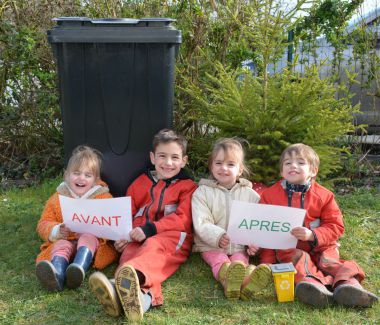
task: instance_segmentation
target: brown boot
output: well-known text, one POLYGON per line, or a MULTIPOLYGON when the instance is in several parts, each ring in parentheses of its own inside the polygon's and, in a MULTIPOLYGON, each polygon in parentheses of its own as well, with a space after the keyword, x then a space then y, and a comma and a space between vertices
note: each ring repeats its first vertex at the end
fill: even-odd
POLYGON ((240 291, 241 285, 245 275, 245 267, 246 269, 244 262, 236 261, 231 263, 224 263, 219 271, 218 277, 220 281, 224 288, 224 292, 227 299, 236 300, 234 299, 239 299, 240 295, 240 291))
POLYGON ((241 293, 240 298, 243 300, 249 300, 253 299, 255 294, 267 287, 272 280, 272 275, 271 270, 269 266, 265 264, 261 264, 257 266, 257 267, 253 265, 249 265, 246 270, 246 275, 241 287, 241 293))

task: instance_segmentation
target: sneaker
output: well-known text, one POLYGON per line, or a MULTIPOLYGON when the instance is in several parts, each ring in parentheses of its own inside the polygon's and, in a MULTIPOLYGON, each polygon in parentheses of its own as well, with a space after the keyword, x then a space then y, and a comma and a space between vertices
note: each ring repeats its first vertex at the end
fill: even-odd
POLYGON ((92 291, 104 309, 107 314, 115 317, 121 315, 121 306, 119 298, 116 291, 115 286, 103 273, 99 272, 94 272, 89 278, 89 286, 92 291))
POLYGON ((241 292, 240 296, 242 300, 248 300, 253 299, 255 293, 259 292, 268 286, 268 285, 272 280, 272 274, 271 270, 269 266, 265 264, 261 264, 256 267, 251 269, 251 270, 245 278, 241 287, 241 292))
POLYGON ((124 265, 117 271, 115 279, 115 284, 117 293, 120 299, 121 305, 124 311, 127 318, 132 322, 141 321, 143 317, 143 303, 141 300, 141 291, 137 273, 135 269, 130 265, 124 265))
POLYGON ((244 263, 239 261, 235 261, 230 264, 226 272, 225 278, 222 283, 224 287, 224 291, 226 298, 232 300, 239 299, 241 286, 245 276, 245 271, 246 267, 244 263))
POLYGON ((335 287, 333 295, 334 300, 339 304, 344 306, 351 307, 371 307, 374 303, 378 301, 378 297, 374 294, 365 290, 355 278, 344 281, 340 281, 340 283, 335 287))
POLYGON ((323 284, 316 280, 312 278, 306 278, 300 282, 296 285, 295 294, 298 300, 306 304, 321 308, 333 304, 333 295, 323 284))

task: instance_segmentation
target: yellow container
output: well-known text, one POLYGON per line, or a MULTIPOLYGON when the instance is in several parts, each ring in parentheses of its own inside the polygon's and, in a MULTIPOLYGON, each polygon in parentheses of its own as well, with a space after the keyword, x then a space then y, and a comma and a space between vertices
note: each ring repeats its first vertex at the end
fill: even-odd
POLYGON ((276 287, 277 298, 279 302, 283 302, 294 301, 294 275, 296 271, 292 263, 283 263, 279 264, 274 264, 271 266, 272 272, 274 279, 275 289, 276 287))

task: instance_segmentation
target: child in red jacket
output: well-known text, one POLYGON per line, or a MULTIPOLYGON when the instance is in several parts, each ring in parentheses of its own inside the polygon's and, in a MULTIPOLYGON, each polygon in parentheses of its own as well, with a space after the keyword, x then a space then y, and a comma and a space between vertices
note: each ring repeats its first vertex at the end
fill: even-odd
POLYGON ((97 272, 92 275, 89 280, 90 287, 108 314, 115 316, 119 315, 122 308, 126 317, 131 321, 137 321, 142 319, 144 314, 150 307, 163 304, 163 298, 161 290, 161 283, 171 276, 188 257, 191 251, 193 238, 192 231, 191 196, 197 185, 188 177, 182 169, 187 163, 186 149, 187 141, 173 131, 165 129, 160 131, 153 139, 153 149, 150 155, 150 160, 154 166, 154 170, 149 170, 138 177, 128 189, 127 194, 132 200, 133 229, 130 233, 131 241, 115 241, 115 248, 122 253, 116 273, 114 282, 107 279, 104 274, 97 272))
POLYGON ((306 215, 303 226, 294 228, 291 232, 298 240, 296 249, 278 250, 264 249, 261 254, 261 263, 283 263, 292 262, 297 270, 295 277, 296 288, 295 294, 298 299, 304 303, 319 307, 326 306, 334 301, 338 304, 353 307, 369 307, 379 299, 375 295, 363 289, 360 284, 365 275, 362 269, 353 261, 340 260, 337 240, 342 236, 344 229, 342 214, 334 198, 333 193, 320 185, 315 180, 319 165, 319 157, 311 147, 303 144, 294 144, 284 150, 280 159, 280 168, 283 179, 264 191, 260 203, 301 208, 306 210, 306 215))

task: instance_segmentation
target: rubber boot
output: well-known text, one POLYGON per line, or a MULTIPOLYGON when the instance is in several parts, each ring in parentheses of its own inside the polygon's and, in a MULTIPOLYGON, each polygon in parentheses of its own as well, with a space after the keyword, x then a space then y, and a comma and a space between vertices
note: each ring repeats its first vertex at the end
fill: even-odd
POLYGON ((239 299, 240 293, 241 285, 245 276, 245 271, 246 267, 244 263, 239 261, 235 261, 231 263, 224 263, 219 271, 218 278, 224 289, 224 292, 227 299, 232 300, 239 299))
POLYGON ((221 284, 222 283, 224 282, 226 277, 227 271, 231 263, 229 262, 225 262, 220 268, 218 274, 218 280, 221 284))
POLYGON ((93 256, 90 250, 86 246, 81 246, 78 250, 74 259, 73 263, 71 263, 67 269, 67 279, 66 283, 68 288, 74 289, 79 287, 82 283, 85 277, 85 274, 88 270, 91 264, 93 256))
POLYGON ((246 274, 241 287, 241 294, 240 296, 242 300, 249 300, 253 299, 255 294, 259 292, 268 286, 272 280, 272 274, 271 270, 269 266, 265 264, 261 264, 256 267, 255 265, 249 265, 246 270, 246 274))
POLYGON ((66 270, 68 265, 68 261, 64 257, 60 256, 54 256, 51 261, 46 260, 39 262, 36 266, 36 275, 39 281, 44 288, 49 291, 62 291, 64 287, 64 284, 66 276, 66 270))
POLYGON ((315 279, 310 277, 306 277, 303 281, 300 282, 296 285, 295 294, 298 300, 306 304, 311 305, 315 307, 323 308, 333 304, 333 295, 322 283, 315 279))
POLYGON ((334 290, 333 296, 335 301, 340 305, 348 307, 359 307, 366 308, 371 306, 378 301, 378 297, 374 294, 370 292, 365 290, 355 278, 351 278, 351 279, 339 282, 336 286, 334 290))

